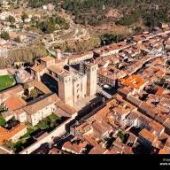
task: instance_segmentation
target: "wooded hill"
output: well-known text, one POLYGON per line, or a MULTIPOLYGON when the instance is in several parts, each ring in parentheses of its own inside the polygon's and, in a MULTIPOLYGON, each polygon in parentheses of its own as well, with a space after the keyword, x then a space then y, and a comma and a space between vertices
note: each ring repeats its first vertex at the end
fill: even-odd
POLYGON ((130 25, 136 22, 140 19, 143 19, 145 25, 149 27, 153 27, 158 25, 161 22, 169 22, 170 18, 170 0, 61 0, 29 0, 29 6, 33 7, 34 8, 40 7, 45 4, 51 3, 55 4, 57 8, 61 7, 75 16, 75 22, 80 24, 87 25, 99 25, 113 20, 112 18, 108 18, 105 14, 111 9, 117 9, 124 15, 116 21, 114 21, 118 24, 125 25, 130 25))

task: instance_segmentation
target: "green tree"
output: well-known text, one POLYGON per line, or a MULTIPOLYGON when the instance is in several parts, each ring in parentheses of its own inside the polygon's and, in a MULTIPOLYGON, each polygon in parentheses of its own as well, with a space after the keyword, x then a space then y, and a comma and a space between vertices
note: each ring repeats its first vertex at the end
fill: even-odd
POLYGON ((38 91, 35 89, 34 89, 30 91, 30 98, 31 96, 34 100, 38 95, 38 91))
MULTIPOLYGON (((45 5, 46 3, 48 3, 48 1, 47 0, 29 0, 29 6, 31 6, 32 8, 38 8, 38 7, 41 7, 42 5, 45 5)), ((50 2, 50 1, 49 2, 50 2)))
POLYGON ((14 17, 10 15, 7 19, 8 22, 13 23, 15 22, 15 18, 14 17))
POLYGON ((123 144, 124 142, 124 145, 127 141, 129 136, 129 134, 124 132, 120 130, 119 131, 117 135, 121 140, 123 144))
POLYGON ((123 38, 123 36, 121 35, 116 35, 107 33, 100 36, 101 41, 101 45, 106 45, 110 44, 114 42, 118 42, 122 40, 123 38))
POLYGON ((0 126, 4 126, 6 123, 5 119, 1 116, 0 117, 0 126))
POLYGON ((49 123, 48 119, 45 119, 43 120, 38 123, 38 127, 43 130, 44 129, 48 129, 49 127, 49 123))
POLYGON ((9 33, 5 31, 3 31, 0 36, 1 36, 1 38, 5 40, 9 40, 10 38, 9 33))

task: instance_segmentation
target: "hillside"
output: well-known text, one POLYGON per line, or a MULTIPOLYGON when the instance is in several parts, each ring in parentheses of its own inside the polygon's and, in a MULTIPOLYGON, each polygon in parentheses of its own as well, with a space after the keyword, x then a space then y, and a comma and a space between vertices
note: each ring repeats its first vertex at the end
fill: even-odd
MULTIPOLYGON (((152 29, 156 26, 158 26, 160 22, 167 23, 170 21, 170 0, 18 0, 14 7, 15 10, 24 9, 27 14, 42 15, 40 20, 33 16, 28 28, 32 31, 36 31, 42 35, 42 39, 45 40, 45 46, 51 49, 55 49, 59 48, 63 51, 70 52, 80 52, 88 50, 104 45, 119 41, 125 38, 130 35, 141 32, 147 29, 152 29), (48 12, 50 11, 43 10, 42 5, 47 5, 51 3, 55 6, 55 10, 48 12)), ((46 49, 42 46, 38 48, 39 50, 35 51, 34 48, 23 50, 24 49, 13 51, 9 54, 10 58, 15 58, 15 61, 22 57, 23 53, 25 57, 24 60, 29 61, 36 57, 46 53, 46 49), (13 57, 10 55, 13 54, 13 57)), ((5 65, 5 66, 13 62, 13 60, 5 60, 0 63, 0 67, 5 65)))
POLYGON ((70 13, 75 16, 75 22, 80 24, 87 25, 98 25, 109 22, 116 22, 116 24, 125 25, 131 25, 141 19, 143 20, 145 25, 149 27, 151 27, 155 26, 160 22, 168 22, 170 18, 170 1, 168 0, 99 0, 62 0, 64 1, 58 0, 29 0, 29 1, 28 5, 34 8, 39 7, 50 2, 54 3, 55 4, 57 8, 61 7, 70 13), (115 9, 117 9, 121 15, 115 16, 113 11, 113 15, 106 15, 109 11, 115 9))

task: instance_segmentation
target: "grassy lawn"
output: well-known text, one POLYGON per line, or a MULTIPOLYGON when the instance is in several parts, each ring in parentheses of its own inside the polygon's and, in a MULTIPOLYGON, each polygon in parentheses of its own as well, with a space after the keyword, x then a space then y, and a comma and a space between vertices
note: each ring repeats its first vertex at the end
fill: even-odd
POLYGON ((4 75, 0 76, 0 91, 10 87, 14 85, 15 83, 15 78, 14 80, 13 76, 7 75, 4 75))

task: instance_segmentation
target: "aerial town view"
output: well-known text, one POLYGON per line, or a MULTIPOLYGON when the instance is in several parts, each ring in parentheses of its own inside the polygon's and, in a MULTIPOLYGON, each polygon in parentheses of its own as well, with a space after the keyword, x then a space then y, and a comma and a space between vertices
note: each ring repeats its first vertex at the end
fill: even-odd
POLYGON ((170 154, 170 21, 170 0, 47 0, 0 0, 0 154, 126 154, 170 154))

